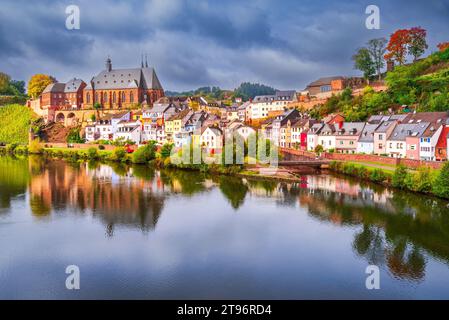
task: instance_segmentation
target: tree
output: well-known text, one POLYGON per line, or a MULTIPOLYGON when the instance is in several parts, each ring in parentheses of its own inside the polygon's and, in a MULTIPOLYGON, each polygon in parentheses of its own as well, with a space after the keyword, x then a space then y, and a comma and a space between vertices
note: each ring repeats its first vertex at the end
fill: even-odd
POLYGON ((375 72, 374 63, 371 57, 369 50, 366 48, 360 48, 357 52, 352 58, 354 62, 354 67, 359 70, 363 72, 365 80, 366 79, 369 83, 369 79, 375 72))
POLYGON ((17 96, 18 95, 25 95, 25 82, 23 81, 12 80, 11 82, 10 80, 10 86, 17 96))
POLYGON ((0 94, 4 94, 8 91, 10 83, 10 77, 8 74, 1 72, 0 73, 0 94))
POLYGON ((449 48, 449 42, 442 42, 444 43, 439 43, 437 46, 438 48, 441 52, 444 51, 449 48))
POLYGON ((409 30, 408 29, 409 37, 408 52, 414 57, 414 61, 416 61, 425 51, 428 47, 426 40, 426 30, 420 27, 414 27, 409 30))
POLYGON ((384 56, 386 49, 387 40, 384 38, 375 38, 377 39, 372 39, 368 41, 368 48, 367 48, 371 56, 373 63, 374 68, 376 69, 379 80, 381 80, 381 70, 384 66, 385 65, 384 56))
POLYGON ((55 82, 54 78, 48 75, 42 74, 36 74, 31 77, 31 78, 28 83, 28 93, 31 97, 35 98, 39 97, 46 87, 50 84, 55 82))
POLYGON ((449 198, 449 162, 447 162, 443 167, 435 180, 435 181, 433 185, 433 190, 434 194, 440 197, 447 198, 449 198))
POLYGON ((390 39, 386 49, 387 49, 388 53, 383 57, 387 60, 391 60, 395 61, 401 65, 403 65, 406 60, 407 51, 410 41, 410 37, 409 30, 401 29, 394 32, 390 37, 390 39))

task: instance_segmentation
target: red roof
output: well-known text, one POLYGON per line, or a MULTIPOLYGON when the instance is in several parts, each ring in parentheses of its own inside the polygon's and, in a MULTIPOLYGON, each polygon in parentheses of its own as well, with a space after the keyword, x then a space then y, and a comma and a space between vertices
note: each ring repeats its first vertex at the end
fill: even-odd
POLYGON ((449 126, 445 126, 443 129, 436 146, 436 148, 447 148, 447 141, 449 133, 449 126))

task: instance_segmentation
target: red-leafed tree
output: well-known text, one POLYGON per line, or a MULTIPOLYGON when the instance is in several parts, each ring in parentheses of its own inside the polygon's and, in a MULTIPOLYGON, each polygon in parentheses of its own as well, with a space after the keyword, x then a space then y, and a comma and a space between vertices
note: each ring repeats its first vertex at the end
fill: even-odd
POLYGON ((423 54, 428 47, 426 40, 426 34, 427 34, 426 30, 420 27, 414 27, 409 30, 408 29, 409 36, 408 53, 413 56, 415 62, 422 54, 423 54))
POLYGON ((409 30, 401 29, 394 32, 390 37, 389 42, 387 46, 387 54, 384 56, 386 60, 392 60, 402 65, 403 65, 406 60, 406 57, 410 40, 410 35, 409 30))
POLYGON ((442 42, 444 43, 439 43, 437 46, 440 51, 444 51, 449 48, 449 42, 442 42))

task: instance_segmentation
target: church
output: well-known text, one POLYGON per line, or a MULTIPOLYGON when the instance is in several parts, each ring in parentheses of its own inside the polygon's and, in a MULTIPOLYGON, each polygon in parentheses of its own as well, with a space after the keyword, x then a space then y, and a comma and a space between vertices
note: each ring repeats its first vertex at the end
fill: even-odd
POLYGON ((139 105, 151 105, 160 98, 164 96, 164 91, 154 69, 148 66, 148 62, 142 60, 140 68, 120 69, 113 69, 111 58, 107 57, 105 69, 92 78, 83 91, 83 108, 92 109, 96 103, 99 103, 103 109, 116 109, 132 107, 139 105))
POLYGON ((164 91, 154 69, 148 66, 148 61, 142 59, 140 68, 117 69, 113 69, 111 60, 108 56, 105 66, 105 69, 95 76, 87 83, 79 79, 74 78, 66 83, 54 83, 47 86, 39 98, 39 107, 44 110, 85 110, 93 109, 99 105, 105 110, 110 110, 126 108, 135 108, 139 106, 150 106, 160 98, 164 96, 164 91))

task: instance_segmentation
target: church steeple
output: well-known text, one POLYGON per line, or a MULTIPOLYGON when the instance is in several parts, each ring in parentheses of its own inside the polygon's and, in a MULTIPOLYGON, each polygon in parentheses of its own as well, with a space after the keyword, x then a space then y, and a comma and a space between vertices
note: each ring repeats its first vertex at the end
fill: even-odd
POLYGON ((141 56, 141 68, 144 68, 143 55, 142 53, 141 56))
POLYGON ((112 69, 112 63, 110 58, 108 55, 108 57, 105 64, 106 67, 106 71, 110 72, 112 69))
POLYGON ((145 67, 148 68, 147 54, 145 54, 145 67))

